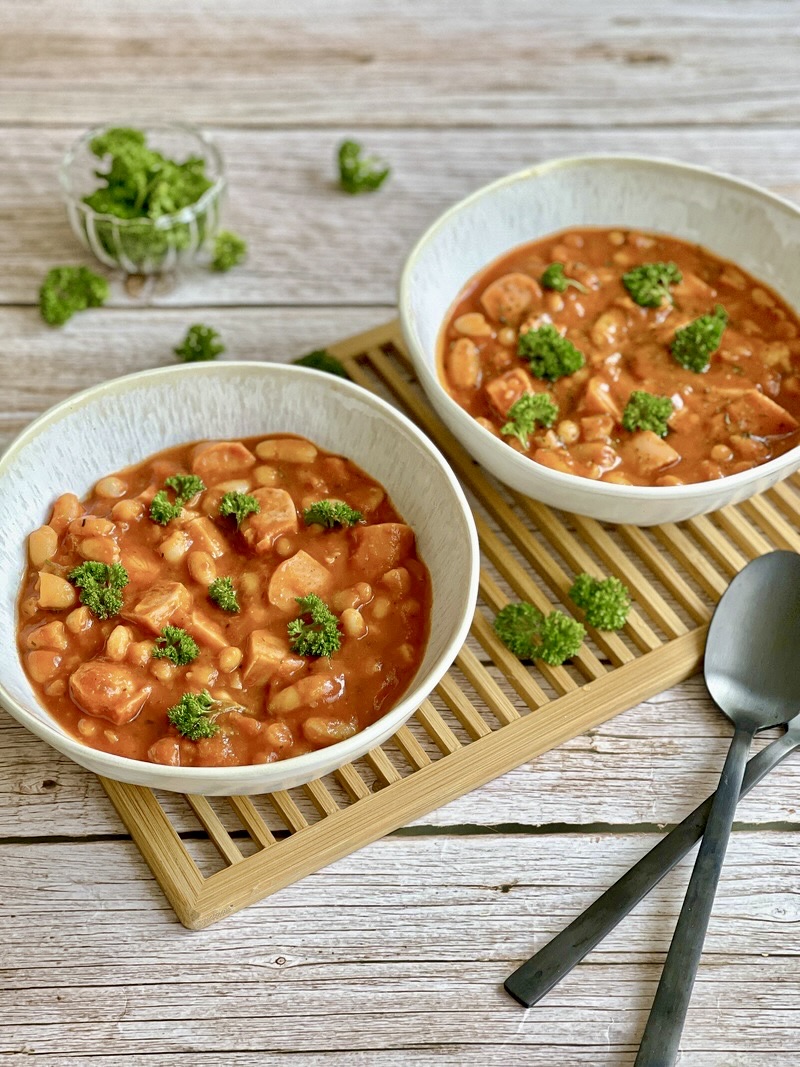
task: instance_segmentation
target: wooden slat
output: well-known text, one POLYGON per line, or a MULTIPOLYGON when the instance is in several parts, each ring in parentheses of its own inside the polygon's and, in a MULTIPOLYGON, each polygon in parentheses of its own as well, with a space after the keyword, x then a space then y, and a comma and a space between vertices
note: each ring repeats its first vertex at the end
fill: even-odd
POLYGON ((393 740, 412 768, 419 769, 431 763, 430 757, 407 726, 401 726, 393 737, 393 740))
POLYGON ((794 480, 790 479, 783 483, 779 483, 770 490, 767 495, 794 524, 800 525, 800 495, 794 487, 794 480))
POLYGON ((277 813, 291 832, 297 832, 308 827, 308 822, 291 796, 287 791, 276 791, 268 795, 269 800, 277 813))
POLYGON ((732 542, 710 520, 707 516, 698 516, 684 523, 685 528, 691 533, 705 551, 713 558, 722 569, 732 577, 746 564, 747 560, 741 554, 732 542))
MULTIPOLYGON (((484 554, 493 564, 498 571, 523 599, 531 602, 544 613, 548 613, 554 606, 542 593, 533 579, 511 554, 480 516, 475 516, 476 525, 484 554)), ((598 677, 605 673, 605 669, 592 651, 584 645, 574 659, 575 665, 589 678, 598 677)), ((558 586, 569 584, 569 580, 556 561, 544 555, 544 560, 537 569, 541 574, 545 569, 553 582, 558 586)), ((480 578, 484 588, 488 588, 489 576, 483 573, 480 578)))
MULTIPOLYGON (((687 633, 688 628, 634 562, 629 559, 610 536, 596 520, 580 516, 572 516, 575 527, 614 574, 624 580, 635 598, 644 608, 661 629, 671 638, 687 633)), ((648 639, 648 647, 657 647, 660 642, 654 636, 648 639)), ((637 630, 643 623, 632 613, 637 630)), ((596 573, 594 577, 603 577, 596 573)))
POLYGON ((352 800, 364 799, 370 795, 370 789, 359 773, 352 764, 347 764, 333 772, 334 777, 339 781, 352 800))
POLYGON ((456 718, 473 740, 491 733, 491 729, 472 705, 466 695, 448 673, 437 686, 437 691, 456 718))
POLYGON ((776 548, 794 551, 800 551, 800 535, 768 500, 763 497, 757 497, 744 502, 741 506, 743 512, 752 518, 776 548))
POLYGON ((652 528, 653 532, 671 555, 677 559, 714 601, 720 598, 726 587, 726 582, 710 565, 708 560, 677 525, 672 523, 652 528))
POLYGON ((275 844, 275 838, 264 820, 249 797, 243 796, 231 796, 226 799, 244 828, 253 840, 262 848, 275 844))
POLYGON ((624 525, 617 528, 619 536, 623 538, 675 599, 698 624, 702 624, 710 618, 711 610, 691 587, 683 576, 672 564, 667 556, 659 551, 642 529, 631 526, 624 525))
MULTIPOLYGON (((576 573, 587 572, 598 578, 604 576, 591 556, 553 511, 541 504, 514 492, 514 497, 523 510, 536 524, 576 573)), ((662 642, 636 611, 632 609, 626 629, 641 651, 650 651, 660 646, 662 642)), ((617 634, 593 630, 593 640, 605 650, 615 664, 629 662, 633 657, 633 653, 617 634)), ((632 571, 632 566, 629 561, 621 575, 624 581, 632 571)), ((562 594, 567 602, 572 580, 570 579, 562 594)))
POLYGON ((192 795, 186 795, 185 799, 207 832, 210 839, 221 856, 229 864, 234 864, 242 860, 243 856, 240 850, 229 834, 205 797, 192 795))
POLYGON ((457 665, 480 697, 491 710, 500 722, 504 724, 519 718, 519 713, 512 703, 470 649, 464 644, 456 660, 457 665))
POLYGON ((430 702, 426 699, 420 706, 415 714, 416 719, 444 755, 452 754, 461 748, 461 743, 430 702))
POLYGON ((205 881, 200 871, 173 827, 152 791, 100 777, 102 786, 182 924, 190 928, 195 920, 198 896, 205 881))
POLYGON ((335 814, 340 810, 339 806, 321 780, 314 780, 304 785, 299 787, 306 795, 310 800, 321 816, 325 817, 335 814))
POLYGON ((368 751, 363 758, 369 765, 384 785, 388 786, 401 781, 403 777, 393 764, 381 747, 376 747, 368 751))
POLYGON ((757 528, 744 517, 741 512, 731 506, 720 510, 713 515, 713 521, 721 527, 749 558, 754 558, 759 555, 772 550, 773 546, 761 535, 757 528))

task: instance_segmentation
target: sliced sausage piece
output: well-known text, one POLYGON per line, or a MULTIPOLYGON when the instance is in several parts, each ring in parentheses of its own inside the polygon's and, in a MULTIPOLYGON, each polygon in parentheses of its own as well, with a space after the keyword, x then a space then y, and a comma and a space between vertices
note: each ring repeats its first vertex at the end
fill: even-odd
POLYGON ((533 278, 518 272, 512 272, 497 279, 486 288, 480 298, 481 303, 489 318, 501 323, 516 327, 530 310, 535 300, 541 299, 542 293, 540 286, 533 278))
POLYGON ((399 523, 384 523, 358 528, 354 532, 356 547, 352 557, 353 565, 367 581, 374 581, 387 571, 396 567, 412 553, 414 546, 415 536, 413 531, 409 526, 399 523))
POLYGON ((287 639, 273 634, 268 630, 254 630, 248 636, 243 664, 242 681, 245 686, 264 685, 274 677, 288 678, 306 665, 305 659, 294 654, 291 650, 287 639))
POLYGON ((587 385, 580 406, 581 410, 591 414, 610 414, 616 422, 620 422, 622 413, 612 391, 609 383, 599 376, 591 377, 587 385))
POLYGON ((798 422, 790 413, 758 390, 752 390, 727 405, 727 416, 733 433, 747 434, 757 437, 785 436, 798 428, 798 422))
POLYGON ((260 554, 268 552, 272 547, 275 539, 282 534, 298 531, 297 511, 293 499, 286 490, 271 488, 256 489, 252 494, 259 503, 261 511, 249 515, 242 524, 242 532, 245 539, 260 554))
POLYGON ((218 441, 204 443, 196 446, 192 456, 192 471, 203 479, 206 485, 210 487, 218 482, 235 477, 249 470, 256 462, 256 458, 240 441, 218 441))
POLYGON ((78 667, 69 679, 69 690, 73 701, 81 710, 90 715, 105 719, 117 725, 128 723, 137 716, 152 690, 144 677, 131 666, 99 660, 92 660, 78 667))
POLYGON ((485 391, 491 403, 501 416, 505 417, 513 404, 526 392, 532 393, 537 391, 536 387, 532 378, 523 368, 517 367, 491 380, 485 387, 485 391))
POLYGON ((641 476, 648 477, 658 471, 675 463, 680 460, 680 454, 665 441, 652 431, 647 430, 634 433, 628 442, 623 445, 623 449, 641 476))
POLYGON ((219 652, 230 645, 230 641, 212 621, 201 612, 194 610, 191 615, 191 619, 187 624, 187 630, 199 645, 207 647, 219 652))
POLYGON ((154 634, 160 634, 163 628, 175 618, 179 619, 190 611, 192 602, 189 592, 181 582, 157 582, 133 608, 124 612, 125 617, 137 623, 154 634))
POLYGON ((213 558, 218 558, 231 549, 228 541, 211 519, 204 516, 199 516, 188 523, 186 528, 192 540, 193 548, 206 552, 213 558))
POLYGON ((301 550, 278 566, 271 577, 268 588, 268 600, 283 611, 297 613, 298 606, 296 599, 312 593, 322 596, 329 592, 332 580, 332 574, 305 551, 301 550))

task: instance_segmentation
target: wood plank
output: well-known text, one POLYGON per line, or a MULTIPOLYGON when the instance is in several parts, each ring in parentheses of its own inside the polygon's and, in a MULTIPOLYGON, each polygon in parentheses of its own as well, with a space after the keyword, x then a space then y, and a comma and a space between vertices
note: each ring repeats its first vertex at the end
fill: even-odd
POLYGON ((791 4, 768 0, 752 5, 713 0, 689 5, 674 1, 644 10, 619 0, 603 4, 574 0, 568 16, 542 1, 508 0, 499 19, 495 6, 474 0, 454 6, 416 0, 400 9, 354 0, 331 6, 320 0, 304 4, 301 19, 290 0, 231 0, 207 16, 190 0, 177 0, 166 7, 157 0, 117 0, 111 9, 100 0, 84 0, 66 7, 55 0, 39 0, 33 21, 24 6, 5 0, 0 8, 3 81, 0 93, 0 121, 34 123, 88 122, 127 116, 135 99, 137 116, 162 119, 166 100, 172 113, 189 120, 240 125, 456 125, 571 126, 692 123, 795 122, 800 98, 798 82, 774 73, 795 69, 796 14, 791 4))
MULTIPOLYGON (((521 825, 532 828, 615 826, 674 823, 714 788, 730 737, 729 725, 712 705, 699 676, 544 754, 475 791, 419 819, 417 824, 431 827, 521 825)), ((97 835, 119 835, 125 832, 94 777, 50 748, 0 712, 0 839, 34 839, 67 833, 76 838, 97 835)), ((800 794, 800 758, 789 759, 736 812, 739 824, 791 824, 797 819, 797 798, 800 794)), ((198 829, 180 798, 159 794, 179 832, 198 829)), ((285 831, 285 824, 259 803, 259 809, 273 830, 285 831)), ((230 833, 239 828, 232 813, 225 824, 230 833)), ((773 734, 757 738, 756 748, 766 743, 773 734)))
MULTIPOLYGON (((99 843, 9 846, 4 853, 3 894, 15 902, 0 915, 5 967, 14 971, 14 995, 0 1001, 0 1055, 77 1057, 114 1052, 133 1058, 212 1049, 227 1063, 227 1052, 302 1053, 324 1051, 383 1055, 372 1062, 398 1062, 406 1049, 438 1061, 439 1048, 464 1050, 466 1065, 484 1064, 484 1045, 513 1047, 526 1063, 630 1065, 681 900, 689 865, 674 872, 603 944, 538 1007, 525 1013, 499 987, 509 970, 568 922, 652 843, 653 835, 537 837, 521 835, 383 840, 232 919, 222 928, 188 936, 154 897, 147 873, 132 846, 99 843), (36 926, 43 913, 60 919, 41 932, 36 926), (308 1019, 325 1017, 325 1040, 308 1019), (574 1047, 586 1051, 580 1060, 570 1059, 574 1047)), ((691 1064, 780 1063, 779 1052, 796 1047, 800 1020, 796 1000, 800 955, 788 931, 797 918, 796 888, 800 867, 792 832, 733 834, 684 1037, 683 1050, 691 1064), (775 1060, 746 1059, 752 1054, 774 1053, 775 1060)))
POLYGON ((4 335, 0 351, 0 376, 3 383, 0 410, 0 448, 43 410, 81 390, 110 378, 174 363, 173 346, 179 342, 190 324, 199 319, 218 330, 227 346, 226 358, 286 362, 349 333, 374 326, 392 314, 390 308, 310 308, 300 311, 272 309, 202 310, 169 310, 146 308, 136 311, 88 312, 55 334, 42 324, 33 309, 0 308, 0 329, 4 335))
MULTIPOLYGON (((400 267, 418 235, 451 203, 504 174, 550 158, 594 152, 636 153, 672 157, 739 175, 800 201, 800 145, 796 125, 789 129, 688 128, 679 126, 656 130, 646 125, 627 130, 588 127, 575 130, 364 130, 358 136, 393 165, 392 179, 374 196, 347 197, 334 186, 333 158, 337 145, 352 130, 214 130, 226 160, 229 183, 225 222, 250 241, 248 262, 225 275, 197 270, 176 286, 158 286, 149 298, 156 307, 364 304, 394 305, 400 267)), ((0 130, 0 259, 6 268, 0 274, 0 303, 33 304, 47 269, 62 262, 92 262, 71 233, 58 193, 57 170, 63 152, 81 127, 33 129, 17 126, 0 130)), ((28 333, 54 339, 81 332, 91 316, 85 315, 58 332, 50 331, 31 318, 28 333)), ((115 284, 111 303, 143 308, 115 284)), ((119 343, 145 344, 117 329, 119 343)), ((744 83, 736 68, 737 91, 744 83)), ((529 114, 540 115, 538 102, 529 114)))

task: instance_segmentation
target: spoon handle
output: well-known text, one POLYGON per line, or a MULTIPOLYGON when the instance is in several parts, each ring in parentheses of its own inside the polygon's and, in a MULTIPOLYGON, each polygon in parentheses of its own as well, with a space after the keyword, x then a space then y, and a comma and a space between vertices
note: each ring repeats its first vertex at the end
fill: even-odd
MULTIPOLYGON (((701 837, 713 802, 713 794, 691 813, 566 928, 510 975, 505 983, 506 991, 525 1006, 532 1007, 568 974, 593 948, 597 946, 691 849, 701 837)), ((749 761, 740 795, 744 796, 797 747, 800 742, 794 734, 786 733, 768 745, 749 761)))
POLYGON ((634 1067, 671 1067, 677 1059, 683 1027, 699 962, 743 779, 747 756, 755 730, 749 725, 736 728, 712 805, 702 842, 696 861, 634 1067))

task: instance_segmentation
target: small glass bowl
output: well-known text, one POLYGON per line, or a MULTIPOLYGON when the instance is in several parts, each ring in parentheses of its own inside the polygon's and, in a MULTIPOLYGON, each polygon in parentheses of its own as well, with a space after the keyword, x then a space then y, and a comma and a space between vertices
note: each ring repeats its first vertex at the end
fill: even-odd
POLYGON ((118 267, 131 274, 152 274, 173 270, 192 261, 211 240, 218 228, 226 182, 221 153, 211 138, 193 125, 175 122, 143 123, 125 121, 105 124, 88 130, 67 151, 60 166, 59 178, 72 230, 86 249, 108 267, 118 267), (90 143, 97 135, 121 126, 139 128, 145 133, 148 145, 172 160, 182 161, 194 155, 205 160, 205 174, 212 184, 196 202, 175 213, 153 218, 122 219, 114 215, 97 213, 82 200, 98 187, 97 171, 104 170, 104 162, 91 152, 90 143))

